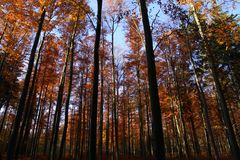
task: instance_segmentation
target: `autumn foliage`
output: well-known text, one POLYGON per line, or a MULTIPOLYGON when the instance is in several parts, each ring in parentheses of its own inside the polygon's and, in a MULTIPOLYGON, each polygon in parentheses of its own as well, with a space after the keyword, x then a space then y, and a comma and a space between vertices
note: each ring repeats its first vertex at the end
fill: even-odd
POLYGON ((207 159, 240 160, 240 40, 239 3, 233 0, 229 1, 200 0, 160 1, 90 0, 0 0, 0 7, 0 159, 12 160, 17 159, 85 159, 96 160, 120 159, 159 160, 207 159))

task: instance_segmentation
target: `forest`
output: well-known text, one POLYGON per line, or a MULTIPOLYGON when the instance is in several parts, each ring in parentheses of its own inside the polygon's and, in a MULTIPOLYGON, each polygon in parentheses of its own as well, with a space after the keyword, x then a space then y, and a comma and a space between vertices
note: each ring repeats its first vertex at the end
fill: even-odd
POLYGON ((235 0, 82 0, 0 0, 0 160, 180 160, 240 160, 240 2, 235 0))

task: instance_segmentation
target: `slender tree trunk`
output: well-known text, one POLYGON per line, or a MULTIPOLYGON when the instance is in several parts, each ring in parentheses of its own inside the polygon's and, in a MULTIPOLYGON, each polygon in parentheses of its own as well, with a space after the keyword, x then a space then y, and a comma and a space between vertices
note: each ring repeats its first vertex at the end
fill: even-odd
POLYGON ((215 61, 214 60, 213 54, 210 51, 207 40, 206 40, 197 14, 194 6, 191 2, 190 6, 193 11, 193 15, 198 28, 199 33, 203 42, 204 51, 207 56, 209 65, 211 70, 212 78, 213 76, 214 83, 216 90, 217 95, 222 118, 224 125, 226 137, 227 137, 230 148, 233 158, 237 160, 240 159, 240 150, 235 137, 233 128, 232 123, 230 119, 230 114, 229 116, 228 108, 224 94, 222 88, 221 84, 219 80, 219 77, 215 61))
POLYGON ((7 155, 7 160, 13 160, 15 155, 15 149, 17 142, 18 132, 22 118, 23 113, 24 109, 24 106, 26 99, 28 91, 28 89, 31 77, 32 67, 33 69, 34 59, 35 55, 39 40, 42 29, 43 24, 45 16, 46 11, 45 6, 42 8, 41 15, 41 16, 38 27, 38 30, 36 34, 33 46, 31 52, 28 67, 26 76, 24 82, 23 88, 20 99, 17 111, 17 114, 15 119, 13 131, 11 137, 9 141, 7 155))
MULTIPOLYGON (((81 147, 80 158, 81 159, 82 159, 83 153, 84 151, 88 151, 86 149, 86 147, 84 147, 86 143, 86 120, 87 120, 86 116, 87 108, 86 109, 87 105, 87 90, 85 86, 84 90, 84 94, 83 97, 84 101, 83 112, 82 116, 83 122, 83 129, 82 138, 81 142, 82 142, 80 149, 81 147)), ((87 69, 86 72, 86 76, 85 80, 84 85, 86 85, 88 80, 88 76, 89 68, 85 68, 87 69)))
POLYGON ((9 106, 10 100, 8 99, 6 103, 4 114, 1 122, 0 128, 0 132, 1 134, 4 126, 4 125, 7 113, 9 106))
POLYGON ((112 104, 112 109, 111 124, 112 124, 111 129, 111 149, 112 153, 111 151, 112 157, 112 159, 115 160, 115 148, 114 141, 115 143, 114 136, 114 111, 113 106, 112 104))
POLYGON ((43 46, 45 37, 45 33, 44 32, 43 38, 40 45, 37 56, 36 61, 34 68, 34 74, 33 72, 32 82, 29 90, 28 97, 25 107, 24 112, 23 121, 20 130, 18 142, 16 152, 16 157, 17 157, 21 149, 21 148, 25 148, 24 144, 23 146, 24 140, 23 142, 24 138, 23 137, 25 133, 23 131, 28 132, 30 131, 26 130, 27 126, 32 120, 31 115, 30 117, 31 112, 33 109, 31 105, 32 101, 34 97, 34 95, 33 93, 38 81, 37 75, 40 71, 40 67, 38 68, 41 57, 41 53, 43 46))
POLYGON ((147 144, 148 156, 151 156, 152 154, 152 147, 151 142, 150 127, 150 121, 149 114, 150 116, 149 105, 149 96, 147 90, 147 85, 146 83, 144 89, 145 95, 146 111, 146 117, 147 121, 146 119, 147 127, 147 144))
MULTIPOLYGON (((198 93, 200 100, 202 113, 203 115, 204 123, 206 126, 207 131, 210 142, 212 143, 216 158, 216 159, 220 159, 216 144, 215 140, 214 139, 211 125, 209 117, 208 108, 208 106, 205 95, 199 80, 197 75, 195 66, 194 62, 192 58, 191 51, 190 52, 190 61, 193 68, 194 77, 196 84, 198 93)), ((190 48, 190 43, 189 46, 190 48)))
POLYGON ((107 160, 108 160, 109 156, 109 130, 110 122, 109 118, 110 114, 110 90, 108 86, 107 102, 107 116, 106 131, 106 152, 107 160))
MULTIPOLYGON (((2 76, 4 69, 4 65, 7 57, 7 53, 4 51, 3 52, 3 57, 0 64, 0 85, 3 79, 2 76)), ((0 108, 1 110, 1 106, 0 108)))
POLYGON ((101 24, 102 0, 97 0, 98 4, 97 22, 96 35, 94 50, 94 77, 93 81, 92 98, 91 106, 90 127, 90 136, 89 156, 89 160, 96 160, 96 134, 97 116, 98 97, 98 84, 99 66, 99 48, 100 42, 101 28, 101 24))
MULTIPOLYGON (((98 143, 99 147, 99 160, 102 160, 102 156, 103 146, 102 148, 103 144, 102 146, 103 142, 103 107, 104 103, 103 90, 103 84, 104 76, 103 78, 104 74, 103 76, 104 67, 104 63, 103 56, 101 58, 101 91, 100 89, 101 93, 100 108, 100 117, 99 132, 99 145, 98 143)), ((104 47, 103 48, 104 50, 104 47)))
POLYGON ((63 159, 63 153, 65 149, 66 138, 68 125, 68 114, 69 106, 71 95, 72 88, 73 74, 74 55, 74 48, 75 44, 74 44, 76 33, 77 27, 79 16, 78 14, 78 16, 74 26, 73 33, 73 37, 72 35, 70 42, 71 40, 70 44, 71 42, 70 48, 71 52, 70 50, 71 57, 70 62, 70 70, 69 81, 68 90, 67 99, 65 105, 65 120, 63 132, 61 143, 59 155, 59 159, 63 159))
MULTIPOLYGON (((43 91, 43 85, 44 87, 43 83, 42 83, 38 99, 36 107, 36 111, 34 121, 32 136, 31 141, 29 145, 29 148, 26 144, 27 148, 26 146, 27 149, 26 150, 29 156, 30 154, 32 157, 33 153, 32 155, 35 145, 34 147, 35 143, 36 137, 39 126, 40 119, 42 108, 43 108, 41 104, 42 97, 43 91)), ((44 75, 43 77, 45 77, 44 75)), ((44 74, 45 76, 45 73, 44 74)))
MULTIPOLYGON (((183 112, 184 108, 181 95, 180 91, 180 87, 178 79, 176 72, 175 67, 173 63, 171 57, 170 59, 170 63, 169 61, 172 70, 173 76, 174 81, 176 90, 177 98, 177 99, 179 103, 179 105, 177 109, 178 109, 179 115, 180 127, 180 131, 182 135, 182 136, 179 137, 183 139, 183 140, 186 153, 187 158, 190 159, 190 148, 188 143, 186 127, 186 123, 184 118, 184 114, 183 112)), ((171 54, 171 49, 169 46, 169 51, 171 54)))
POLYGON ((138 111, 139 115, 140 129, 140 147, 141 157, 142 155, 145 160, 146 158, 145 148, 144 135, 144 123, 142 107, 141 92, 140 76, 140 72, 139 67, 138 65, 136 69, 137 75, 137 81, 138 85, 137 83, 138 87, 137 86, 138 90, 138 111))
POLYGON ((46 97, 48 91, 48 87, 47 85, 43 100, 43 102, 41 105, 41 95, 40 93, 38 105, 39 111, 37 119, 35 134, 34 134, 33 138, 32 142, 33 141, 31 149, 31 158, 34 160, 35 158, 38 146, 39 139, 41 134, 42 128, 42 118, 44 114, 45 109, 46 97))
POLYGON ((130 159, 131 153, 131 122, 130 117, 131 119, 130 114, 131 114, 130 111, 131 113, 130 109, 130 105, 128 105, 127 112, 128 116, 127 114, 128 124, 128 156, 130 159))
POLYGON ((47 123, 45 133, 44 148, 44 152, 42 153, 46 154, 47 153, 48 145, 49 141, 48 143, 49 137, 49 127, 51 124, 50 123, 50 119, 51 117, 50 116, 52 112, 52 100, 53 92, 53 88, 52 86, 52 91, 50 97, 50 102, 48 114, 47 119, 47 123))
MULTIPOLYGON (((116 72, 115 68, 116 68, 115 64, 114 47, 114 41, 115 25, 115 21, 113 20, 111 29, 112 31, 111 39, 112 41, 111 45, 112 49, 111 51, 112 57, 111 59, 112 63, 112 81, 113 85, 112 90, 112 104, 114 123, 112 124, 114 127, 115 138, 116 152, 113 153, 113 156, 116 156, 116 160, 120 159, 119 158, 119 154, 118 137, 118 126, 117 111, 116 88, 116 72)), ((113 145, 114 147, 114 144, 113 145)))
MULTIPOLYGON (((123 120, 122 125, 122 129, 123 133, 122 138, 123 146, 122 144, 123 148, 123 155, 124 157, 127 156, 127 134, 126 136, 127 132, 126 134, 127 129, 126 124, 126 109, 128 106, 128 102, 127 105, 124 97, 123 102, 124 100, 123 105, 123 107, 122 112, 123 110, 122 117, 122 122, 123 120)), ((123 86, 123 94, 126 95, 125 86, 123 86)))
POLYGON ((72 44, 71 43, 72 38, 74 35, 74 33, 73 32, 69 40, 69 45, 67 49, 66 56, 65 60, 61 77, 59 87, 58 93, 57 100, 56 108, 54 117, 53 128, 52 139, 50 145, 50 151, 49 158, 52 160, 54 160, 56 157, 57 144, 58 138, 59 126, 61 114, 62 104, 63 95, 65 83, 66 72, 67 68, 68 61, 71 47, 72 44))
POLYGON ((175 138, 176 136, 177 149, 178 153, 180 157, 180 158, 184 158, 183 155, 183 149, 181 141, 181 134, 179 130, 180 126, 179 128, 176 118, 177 119, 175 112, 174 105, 173 95, 172 90, 170 79, 170 70, 169 70, 171 66, 170 65, 168 59, 167 61, 167 57, 165 57, 167 65, 167 77, 168 75, 167 82, 167 87, 169 92, 168 92, 170 99, 171 107, 171 111, 173 115, 172 118, 172 127, 175 138))
POLYGON ((150 98, 152 113, 152 123, 153 151, 154 156, 153 154, 155 160, 164 160, 165 158, 165 151, 163 133, 162 123, 160 105, 158 91, 158 87, 156 77, 156 71, 154 55, 153 49, 153 45, 151 31, 149 23, 147 7, 146 6, 146 1, 144 0, 140 0, 141 11, 142 15, 142 19, 144 28, 145 42, 146 52, 148 67, 148 78, 149 86, 150 98))
MULTIPOLYGON (((29 155, 28 149, 29 139, 32 140, 29 137, 31 128, 32 126, 32 121, 34 118, 34 113, 38 112, 34 110, 37 110, 37 106, 36 103, 37 105, 36 99, 37 101, 37 89, 36 85, 34 89, 33 96, 34 98, 32 99, 31 106, 34 106, 32 107, 31 108, 31 109, 29 113, 29 117, 27 118, 30 119, 26 121, 28 122, 26 125, 25 129, 24 129, 25 131, 23 135, 22 142, 22 146, 24 147, 21 147, 19 152, 23 154, 29 155)), ((33 129, 32 130, 33 132, 33 129)))
POLYGON ((84 76, 83 78, 84 74, 84 69, 81 77, 80 88, 79 106, 78 111, 78 118, 77 127, 76 132, 77 130, 76 137, 76 142, 75 149, 74 158, 77 160, 80 158, 80 154, 81 148, 80 149, 81 143, 80 145, 81 139, 81 135, 82 131, 81 128, 82 124, 81 126, 82 120, 82 112, 83 108, 82 110, 83 104, 82 106, 83 102, 83 90, 84 76))
MULTIPOLYGON (((191 126, 193 134, 193 140, 194 148, 196 153, 196 157, 195 157, 197 160, 200 155, 200 147, 196 131, 196 129, 193 118, 193 115, 191 115, 189 119, 190 121, 191 126)), ((190 112, 192 113, 191 109, 190 112)))

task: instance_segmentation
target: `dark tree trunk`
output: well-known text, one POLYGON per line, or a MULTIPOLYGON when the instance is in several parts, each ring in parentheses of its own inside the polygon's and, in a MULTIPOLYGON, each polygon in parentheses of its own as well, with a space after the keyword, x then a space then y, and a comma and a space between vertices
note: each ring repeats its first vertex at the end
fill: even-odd
MULTIPOLYGON (((194 148, 196 153, 196 157, 199 157, 200 155, 200 147, 197 135, 196 129, 193 118, 193 115, 191 115, 189 119, 191 126, 193 134, 193 140, 194 148)), ((190 112, 192 113, 191 109, 190 112)))
MULTIPOLYGON (((130 137, 131 133, 131 118, 130 120, 131 117, 130 116, 131 112, 130 105, 128 105, 127 112, 127 122, 128 128, 127 126, 128 130, 128 156, 130 159, 131 153, 131 135, 130 137)), ((129 98, 129 95, 128 96, 129 98)))
POLYGON ((144 123, 143 112, 142 107, 141 92, 140 76, 140 72, 139 67, 138 65, 136 68, 137 81, 138 95, 138 112, 139 116, 140 128, 140 147, 141 157, 142 155, 145 160, 146 158, 145 148, 144 135, 144 123))
POLYGON ((237 160, 240 159, 240 149, 237 143, 233 128, 229 113, 228 108, 226 101, 221 84, 219 80, 219 74, 218 76, 217 66, 214 58, 213 53, 210 52, 210 48, 209 48, 207 40, 205 38, 204 33, 197 14, 195 10, 195 8, 193 4, 190 4, 193 11, 193 15, 198 28, 199 33, 203 42, 203 49, 207 57, 209 65, 213 79, 216 90, 221 115, 225 129, 225 133, 228 140, 228 141, 233 158, 237 160))
POLYGON ((53 88, 52 86, 52 91, 50 97, 50 102, 48 114, 47 119, 47 123, 45 133, 44 148, 44 154, 48 153, 47 152, 48 145, 49 141, 48 143, 49 139, 49 126, 51 125, 50 122, 50 116, 52 112, 52 100, 53 92, 53 88))
MULTIPOLYGON (((221 158, 219 156, 219 154, 216 145, 216 143, 214 139, 211 125, 209 117, 208 108, 207 100, 206 99, 201 85, 197 75, 193 59, 191 53, 190 54, 190 61, 193 68, 194 77, 196 84, 197 89, 200 100, 201 106, 201 110, 203 115, 204 123, 206 126, 207 134, 207 139, 209 139, 213 146, 214 151, 217 159, 221 158)), ((190 48, 190 43, 188 43, 188 44, 190 48)), ((212 153, 208 154, 211 155, 211 154, 212 153)))
MULTIPOLYGON (((86 114, 87 110, 86 112, 87 108, 87 90, 85 86, 84 90, 84 94, 83 97, 84 101, 83 112, 82 116, 83 122, 83 128, 82 135, 80 151, 80 158, 81 160, 83 156, 83 152, 86 151, 86 146, 85 148, 86 144, 85 146, 86 142, 86 120, 87 122, 86 114)), ((88 75, 89 69, 87 66, 86 71, 86 75, 84 85, 86 85, 88 80, 88 75)))
POLYGON ((94 50, 94 75, 92 93, 91 111, 90 114, 91 114, 90 119, 90 134, 89 141, 90 139, 89 154, 89 160, 96 160, 96 134, 97 116, 98 97, 98 84, 99 66, 99 50, 101 31, 101 24, 102 0, 98 0, 98 6, 97 21, 96 36, 94 50))
POLYGON ((148 78, 149 86, 150 98, 152 113, 152 127, 153 151, 153 155, 155 160, 164 160, 165 158, 165 152, 164 141, 162 124, 161 113, 159 98, 158 93, 158 87, 156 77, 156 71, 154 54, 153 49, 153 45, 151 31, 149 23, 147 7, 146 6, 146 1, 144 0, 140 0, 141 9, 143 25, 144 27, 145 43, 147 60, 148 72, 148 78))
POLYGON ((82 110, 83 104, 82 106, 83 102, 83 91, 84 75, 84 69, 81 77, 80 88, 79 104, 78 113, 78 118, 77 127, 76 132, 77 130, 76 137, 76 142, 74 154, 74 158, 77 160, 80 158, 80 154, 81 148, 80 149, 81 143, 80 145, 81 139, 81 135, 82 131, 81 128, 82 124, 81 126, 82 121, 81 123, 82 119, 82 112, 83 108, 82 110))
MULTIPOLYGON (((102 150, 103 146, 102 148, 103 144, 103 111, 104 99, 103 95, 104 97, 103 92, 103 83, 104 77, 103 79, 104 64, 103 55, 101 58, 101 91, 100 89, 101 93, 100 108, 100 117, 99 132, 99 145, 98 143, 99 147, 99 160, 102 160, 102 154, 103 148, 102 150)), ((104 50, 104 45, 103 48, 104 50)))
POLYGON ((152 154, 152 147, 151 142, 150 127, 150 122, 149 113, 150 115, 149 106, 149 95, 147 91, 147 84, 143 85, 145 86, 144 89, 145 95, 146 111, 146 117, 147 121, 146 119, 147 129, 147 146, 148 156, 151 156, 152 154))
POLYGON ((109 120, 110 112, 110 90, 108 87, 107 102, 107 115, 106 130, 106 154, 108 160, 109 154, 109 133, 110 119, 109 120))
POLYGON ((38 146, 38 144, 41 133, 43 125, 42 121, 43 119, 42 120, 44 113, 45 109, 46 97, 48 91, 48 87, 47 85, 46 90, 44 96, 43 102, 41 105, 41 95, 39 96, 39 100, 38 104, 39 112, 37 117, 35 133, 33 136, 31 151, 31 158, 34 160, 35 158, 38 146))
POLYGON ((63 132, 61 143, 59 155, 59 159, 62 159, 63 157, 63 153, 65 149, 66 137, 67 133, 68 121, 68 114, 69 106, 71 95, 72 88, 73 74, 74 55, 74 48, 75 44, 74 44, 77 27, 77 26, 79 15, 78 16, 74 26, 73 32, 73 36, 71 38, 70 52, 71 56, 70 63, 70 68, 68 90, 67 99, 65 105, 65 120, 63 132))
POLYGON ((116 147, 116 151, 114 151, 113 156, 117 156, 116 157, 117 160, 119 159, 119 154, 118 137, 118 127, 117 110, 117 104, 116 87, 116 68, 115 64, 114 47, 114 40, 115 26, 115 22, 114 17, 112 21, 111 34, 111 41, 112 39, 111 46, 111 50, 112 58, 111 56, 112 68, 112 83, 113 87, 112 88, 112 102, 113 118, 113 122, 112 126, 114 127, 113 131, 115 135, 115 142, 114 140, 112 141, 116 143, 115 144, 113 143, 113 148, 116 147))
POLYGON ((15 155, 15 150, 17 142, 18 134, 18 132, 22 118, 23 113, 24 109, 24 105, 26 100, 27 95, 32 71, 34 63, 34 59, 40 36, 42 29, 46 11, 44 6, 41 12, 41 17, 39 23, 37 32, 35 38, 33 46, 31 52, 30 56, 29 61, 27 72, 24 82, 23 88, 19 102, 18 106, 17 113, 14 124, 13 131, 11 137, 9 141, 7 155, 7 160, 13 160, 15 155))
POLYGON ((24 131, 27 132, 29 131, 27 130, 26 129, 27 125, 32 121, 32 118, 30 118, 31 110, 33 110, 32 106, 31 105, 32 99, 33 101, 34 96, 33 91, 34 93, 34 89, 38 81, 37 75, 40 70, 40 66, 38 70, 38 68, 42 50, 45 37, 45 32, 38 51, 36 62, 34 67, 34 71, 32 79, 32 82, 29 90, 28 97, 25 107, 24 112, 23 121, 20 130, 18 142, 16 152, 16 157, 17 157, 21 149, 22 148, 26 148, 26 146, 23 146, 23 143, 26 143, 22 140, 24 140, 23 135, 24 137, 24 131))
POLYGON ((71 40, 73 36, 74 33, 72 33, 72 34, 69 41, 69 46, 68 46, 65 60, 62 73, 60 82, 59 87, 57 99, 56 109, 55 112, 53 126, 53 130, 51 139, 50 148, 49 158, 54 160, 56 157, 57 144, 58 138, 59 126, 61 114, 62 104, 63 95, 65 83, 66 72, 67 68, 68 61, 71 47, 71 40))

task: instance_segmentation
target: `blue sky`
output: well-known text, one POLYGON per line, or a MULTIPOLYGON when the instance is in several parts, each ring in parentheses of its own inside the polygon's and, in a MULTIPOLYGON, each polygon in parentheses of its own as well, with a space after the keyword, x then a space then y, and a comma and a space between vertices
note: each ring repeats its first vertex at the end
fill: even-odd
MULTIPOLYGON (((114 45, 118 52, 120 51, 121 52, 128 52, 128 48, 126 43, 125 40, 124 21, 123 19, 118 26, 117 30, 116 30, 114 38, 115 40, 114 45)), ((90 5, 90 6, 95 13, 97 12, 97 0, 88 0, 90 5)), ((151 7, 151 12, 152 14, 150 15, 155 15, 159 10, 160 9, 159 6, 155 5, 152 5, 148 8, 150 9, 151 7)), ((167 19, 165 15, 161 14, 161 20, 165 20, 167 19)), ((106 6, 106 0, 103 0, 103 11, 106 6)), ((110 35, 108 38, 110 42, 110 35)), ((150 20, 151 22, 151 19, 150 20)))
MULTIPOLYGON (((123 52, 127 52, 128 50, 127 43, 126 45, 125 38, 124 25, 124 21, 122 21, 119 26, 117 30, 116 29, 115 38, 115 48, 118 48, 118 52, 120 50, 123 52)), ((230 13, 236 14, 240 15, 240 1, 238 0, 236 1, 239 1, 235 3, 235 7, 234 10, 232 4, 230 4, 225 8, 223 8, 224 11, 228 11, 230 13)), ((150 18, 150 24, 153 18, 150 16, 154 17, 154 16, 160 9, 159 5, 152 3, 148 8, 149 12, 151 9, 151 13, 149 14, 150 18)), ((90 6, 95 13, 97 12, 97 0, 88 0, 90 6)), ((161 22, 165 22, 170 23, 168 17, 161 12, 160 11, 159 17, 160 15, 160 20, 161 22)), ((103 10, 106 6, 106 0, 103 0, 103 10)), ((127 1, 131 6, 131 2, 135 2, 136 0, 132 1, 127 1)), ((223 0, 218 0, 218 4, 222 3, 223 0)), ((110 42, 110 35, 108 38, 110 42)))

